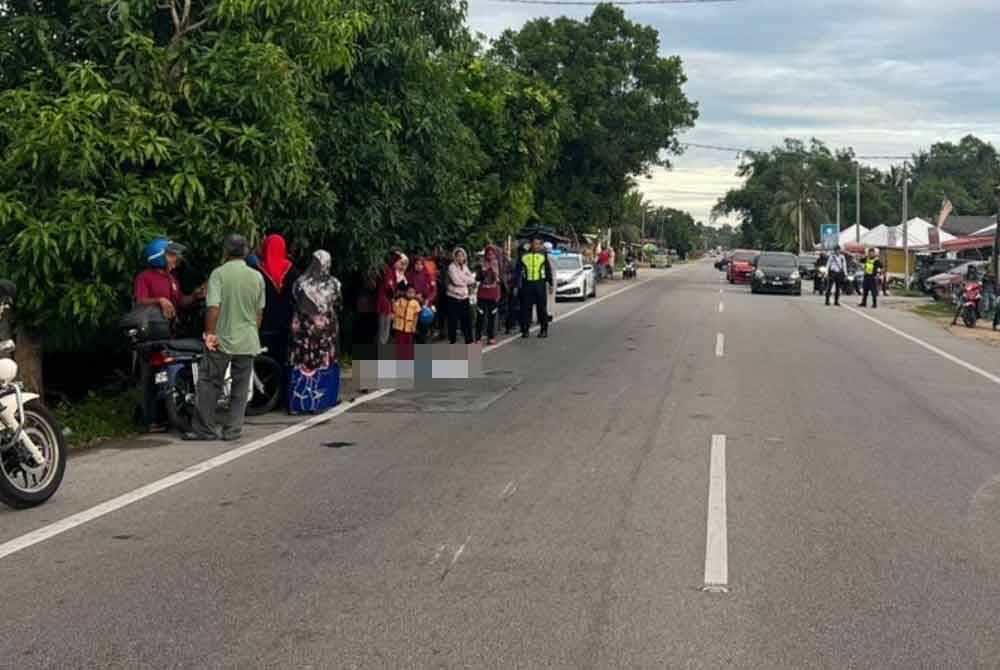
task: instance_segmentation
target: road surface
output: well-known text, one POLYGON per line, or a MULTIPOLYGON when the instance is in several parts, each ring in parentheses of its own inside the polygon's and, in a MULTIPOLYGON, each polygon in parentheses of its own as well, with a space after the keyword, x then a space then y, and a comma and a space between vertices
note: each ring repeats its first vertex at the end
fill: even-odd
MULTIPOLYGON (((391 393, 248 452, 92 519, 78 518, 43 541, 23 541, 28 534, 232 448, 227 445, 165 445, 94 452, 71 461, 65 489, 48 507, 26 513, 0 511, 0 587, 0 666, 15 668, 983 668, 1000 665, 1000 363, 994 349, 951 339, 938 328, 903 312, 827 308, 813 297, 758 296, 724 283, 707 262, 641 275, 641 283, 558 321, 548 341, 515 341, 485 355, 488 378, 455 391, 391 393)), ((252 439, 282 427, 259 427, 252 439)))

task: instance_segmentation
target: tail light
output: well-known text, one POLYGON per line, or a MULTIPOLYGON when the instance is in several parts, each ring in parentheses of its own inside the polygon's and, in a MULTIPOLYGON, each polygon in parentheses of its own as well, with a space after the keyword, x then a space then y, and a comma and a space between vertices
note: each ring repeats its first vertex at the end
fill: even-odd
POLYGON ((158 351, 150 354, 148 360, 149 366, 156 368, 161 368, 166 366, 175 362, 176 358, 162 351, 158 351))

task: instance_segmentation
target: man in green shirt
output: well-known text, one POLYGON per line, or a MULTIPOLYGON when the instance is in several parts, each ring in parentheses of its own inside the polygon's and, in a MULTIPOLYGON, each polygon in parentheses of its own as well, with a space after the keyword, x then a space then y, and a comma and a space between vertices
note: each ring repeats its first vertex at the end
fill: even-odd
POLYGON ((182 436, 187 440, 235 440, 240 438, 252 375, 254 358, 260 351, 259 329, 265 305, 265 288, 263 275, 248 266, 245 260, 249 252, 249 246, 245 237, 233 234, 225 240, 225 263, 212 272, 208 284, 206 303, 207 308, 204 337, 207 351, 200 364, 197 397, 198 410, 193 422, 193 431, 182 436), (226 371, 231 365, 231 386, 229 411, 220 430, 216 422, 215 411, 224 384, 226 371))

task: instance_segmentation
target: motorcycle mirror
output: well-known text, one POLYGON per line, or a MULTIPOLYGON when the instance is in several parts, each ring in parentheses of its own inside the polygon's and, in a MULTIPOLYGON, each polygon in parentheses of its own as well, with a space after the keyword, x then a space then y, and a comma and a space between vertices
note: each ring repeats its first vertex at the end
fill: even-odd
POLYGON ((0 341, 0 356, 5 355, 13 354, 15 352, 16 348, 14 341, 9 339, 7 340, 0 341))

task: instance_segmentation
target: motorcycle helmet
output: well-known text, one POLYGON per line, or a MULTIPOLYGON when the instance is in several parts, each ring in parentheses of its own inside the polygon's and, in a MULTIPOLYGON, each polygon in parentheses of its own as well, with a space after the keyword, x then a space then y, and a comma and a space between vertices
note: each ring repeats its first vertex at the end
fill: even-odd
POLYGON ((428 326, 433 324, 435 318, 435 314, 433 310, 429 307, 426 306, 421 309, 419 317, 419 321, 421 325, 428 326))
POLYGON ((186 250, 184 246, 163 238, 159 238, 147 244, 144 250, 144 256, 150 267, 161 269, 165 269, 167 266, 166 255, 171 253, 181 258, 186 250))

